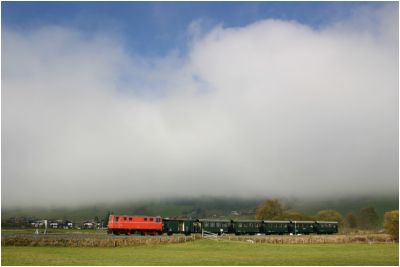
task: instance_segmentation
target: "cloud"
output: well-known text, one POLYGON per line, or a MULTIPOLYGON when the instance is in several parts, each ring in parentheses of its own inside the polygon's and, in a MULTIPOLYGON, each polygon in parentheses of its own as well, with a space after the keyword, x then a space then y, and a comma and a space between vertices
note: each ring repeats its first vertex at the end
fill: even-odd
MULTIPOLYGON (((59 27, 45 27, 26 33, 3 28, 2 55, 2 206, 58 204, 76 204, 169 196, 212 195, 232 195, 245 196, 264 195, 287 196, 356 195, 369 193, 398 192, 398 13, 388 5, 378 9, 357 11, 352 18, 317 30, 295 22, 276 20, 264 20, 244 27, 232 28, 217 26, 191 40, 188 54, 183 56, 173 52, 162 58, 147 58, 131 54, 118 40, 105 34, 88 37, 78 30, 59 27)), ((196 21, 189 30, 200 29, 196 21)))

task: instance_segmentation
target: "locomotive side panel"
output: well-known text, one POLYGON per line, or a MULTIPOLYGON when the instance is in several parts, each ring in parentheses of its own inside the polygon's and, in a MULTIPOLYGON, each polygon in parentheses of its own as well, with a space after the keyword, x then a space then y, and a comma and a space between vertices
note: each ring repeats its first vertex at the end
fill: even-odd
POLYGON ((161 234, 162 232, 163 225, 161 217, 136 216, 116 215, 110 215, 109 219, 108 228, 108 233, 121 234, 119 233, 130 234, 136 233, 145 234, 161 234))

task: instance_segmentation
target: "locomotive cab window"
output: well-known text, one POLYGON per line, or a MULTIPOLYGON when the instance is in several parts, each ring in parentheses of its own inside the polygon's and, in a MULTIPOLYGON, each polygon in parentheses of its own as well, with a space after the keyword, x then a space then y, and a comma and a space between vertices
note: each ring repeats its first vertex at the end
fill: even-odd
POLYGON ((122 218, 124 219, 125 222, 127 219, 127 217, 122 218))
POLYGON ((153 218, 150 218, 150 221, 153 221, 153 218))
POLYGON ((129 217, 129 221, 132 221, 132 217, 129 217))
POLYGON ((117 217, 119 216, 115 217, 115 221, 118 222, 119 221, 119 217, 117 217))
POLYGON ((147 221, 147 218, 145 216, 144 221, 147 221))

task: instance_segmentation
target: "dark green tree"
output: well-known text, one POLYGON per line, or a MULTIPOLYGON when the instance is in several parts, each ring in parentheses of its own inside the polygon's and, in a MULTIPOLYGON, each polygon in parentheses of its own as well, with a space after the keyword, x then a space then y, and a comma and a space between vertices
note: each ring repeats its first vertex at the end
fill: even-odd
POLYGON ((347 226, 351 228, 355 228, 359 225, 357 223, 357 218, 353 213, 349 213, 346 217, 346 224, 349 225, 347 226))
POLYGON ((368 207, 360 210, 359 219, 358 217, 359 225, 360 227, 364 229, 377 229, 379 226, 379 217, 374 208, 372 207, 368 207))
POLYGON ((290 212, 286 212, 280 216, 278 217, 272 218, 274 219, 291 220, 299 221, 302 220, 312 220, 316 219, 312 216, 307 215, 300 212, 292 211, 290 212))
POLYGON ((322 210, 318 212, 316 216, 316 219, 322 221, 337 221, 340 225, 343 221, 343 218, 341 214, 338 212, 334 210, 322 210))
POLYGON ((103 220, 104 222, 104 227, 107 227, 108 225, 109 216, 111 215, 111 212, 109 211, 108 210, 103 220))
POLYGON ((256 210, 256 219, 275 219, 280 217, 285 213, 286 209, 282 203, 278 200, 277 199, 273 199, 271 200, 267 200, 258 206, 256 210))

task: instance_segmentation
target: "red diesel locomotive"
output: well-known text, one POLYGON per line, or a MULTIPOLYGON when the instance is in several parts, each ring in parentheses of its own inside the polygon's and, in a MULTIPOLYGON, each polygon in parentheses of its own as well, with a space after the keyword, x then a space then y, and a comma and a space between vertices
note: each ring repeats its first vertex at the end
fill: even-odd
POLYGON ((123 234, 130 235, 130 234, 153 235, 161 235, 163 230, 163 221, 161 217, 141 216, 116 215, 110 215, 108 223, 108 232, 116 235, 123 234))

